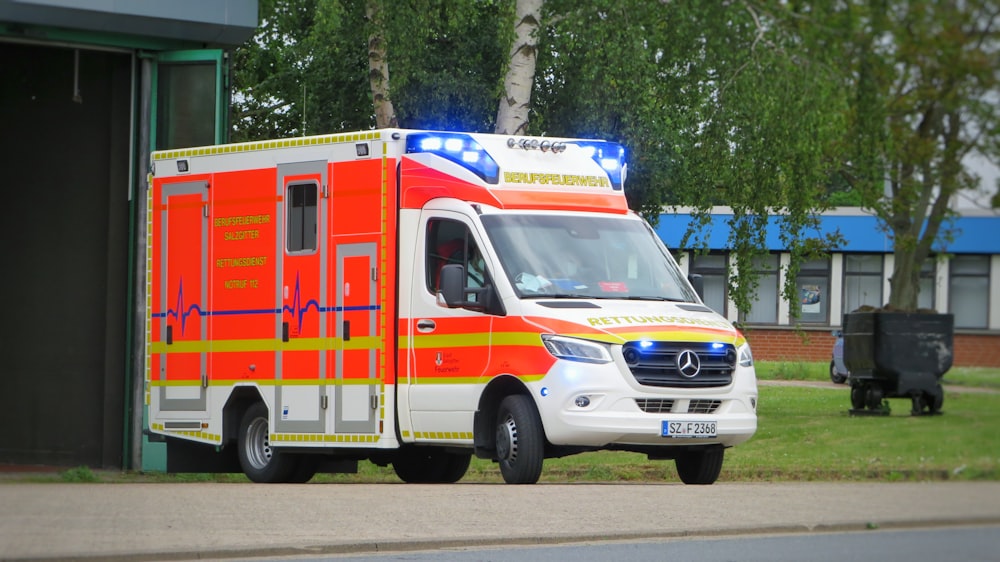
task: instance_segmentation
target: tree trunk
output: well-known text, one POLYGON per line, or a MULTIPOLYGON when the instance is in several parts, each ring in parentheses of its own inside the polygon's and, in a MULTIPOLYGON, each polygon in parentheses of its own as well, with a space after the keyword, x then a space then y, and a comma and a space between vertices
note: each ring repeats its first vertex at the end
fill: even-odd
POLYGON ((397 127, 397 120, 389 93, 389 73, 382 15, 383 6, 381 0, 367 0, 365 8, 366 17, 371 27, 368 44, 369 72, 369 77, 377 128, 397 127))
POLYGON ((510 52, 510 60, 504 83, 504 95, 500 102, 495 129, 497 134, 523 134, 527 127, 531 95, 534 79, 537 51, 537 34, 543 0, 516 0, 515 39, 510 52))
POLYGON ((893 272, 890 278, 890 296, 888 304, 891 309, 906 311, 916 311, 919 293, 919 275, 922 263, 917 262, 915 252, 910 250, 908 251, 899 251, 894 253, 894 261, 893 272))

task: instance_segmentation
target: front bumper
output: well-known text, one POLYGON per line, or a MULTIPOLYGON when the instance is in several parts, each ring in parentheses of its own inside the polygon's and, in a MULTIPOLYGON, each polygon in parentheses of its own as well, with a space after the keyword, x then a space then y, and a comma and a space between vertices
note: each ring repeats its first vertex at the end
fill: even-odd
POLYGON ((558 445, 602 448, 612 445, 662 446, 666 447, 717 444, 729 447, 745 442, 753 436, 757 427, 756 404, 758 395, 754 367, 736 367, 731 384, 722 387, 700 388, 675 388, 639 386, 628 372, 623 373, 619 363, 589 364, 559 360, 542 380, 530 384, 549 442, 558 445), (717 436, 709 438, 673 438, 660 436, 663 421, 716 421, 717 436))

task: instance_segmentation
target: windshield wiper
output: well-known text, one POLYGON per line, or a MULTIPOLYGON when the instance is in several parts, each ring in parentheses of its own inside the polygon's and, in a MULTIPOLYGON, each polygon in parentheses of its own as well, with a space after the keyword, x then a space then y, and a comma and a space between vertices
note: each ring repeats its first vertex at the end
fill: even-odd
POLYGON ((659 301, 674 302, 692 302, 681 298, 655 296, 635 295, 631 295, 623 298, 627 300, 659 301))

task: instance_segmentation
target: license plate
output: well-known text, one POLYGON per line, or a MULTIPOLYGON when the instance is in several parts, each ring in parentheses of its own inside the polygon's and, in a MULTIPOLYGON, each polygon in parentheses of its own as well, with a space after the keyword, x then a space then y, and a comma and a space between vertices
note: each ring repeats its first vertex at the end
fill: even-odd
POLYGON ((661 427, 661 436, 668 438, 708 438, 717 436, 717 422, 713 421, 675 421, 663 420, 661 427))

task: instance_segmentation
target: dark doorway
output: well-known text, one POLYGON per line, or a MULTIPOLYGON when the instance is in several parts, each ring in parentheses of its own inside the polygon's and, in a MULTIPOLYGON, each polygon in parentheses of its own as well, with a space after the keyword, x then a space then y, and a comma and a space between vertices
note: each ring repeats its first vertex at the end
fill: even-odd
POLYGON ((2 218, 0 224, 0 292, 3 311, 0 331, 0 463, 120 468, 123 461, 126 393, 128 293, 130 118, 132 114, 132 56, 124 53, 0 42, 0 101, 2 218))

